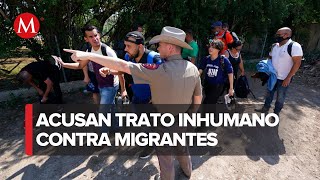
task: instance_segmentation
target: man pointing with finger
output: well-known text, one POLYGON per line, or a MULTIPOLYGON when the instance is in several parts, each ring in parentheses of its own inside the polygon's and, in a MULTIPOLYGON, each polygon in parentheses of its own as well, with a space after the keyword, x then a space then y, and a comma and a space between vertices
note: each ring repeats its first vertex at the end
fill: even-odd
MULTIPOLYGON (((177 28, 168 26, 163 28, 161 34, 152 38, 149 43, 152 44, 159 43, 158 50, 162 59, 166 59, 166 62, 160 65, 154 64, 144 64, 127 62, 117 58, 103 56, 95 54, 73 50, 64 50, 71 53, 72 53, 72 59, 80 63, 84 60, 90 60, 114 70, 121 71, 132 75, 135 84, 149 84, 150 86, 153 104, 185 104, 189 105, 194 104, 201 104, 202 96, 201 84, 199 74, 197 67, 190 62, 184 60, 181 56, 181 48, 193 49, 185 42, 185 32, 177 28)), ((174 157, 171 155, 166 155, 160 154, 157 150, 160 168, 160 173, 161 179, 174 179, 175 175, 174 164, 174 157)), ((183 153, 176 157, 185 175, 189 177, 191 176, 192 167, 190 155, 187 147, 184 146, 183 153)))

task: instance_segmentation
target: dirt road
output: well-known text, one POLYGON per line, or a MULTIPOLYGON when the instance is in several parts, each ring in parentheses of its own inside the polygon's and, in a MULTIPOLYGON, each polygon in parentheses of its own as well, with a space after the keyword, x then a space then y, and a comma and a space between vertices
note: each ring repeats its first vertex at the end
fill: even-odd
MULTIPOLYGON (((291 86, 288 93, 286 104, 280 115, 280 126, 276 135, 278 145, 281 150, 279 154, 268 156, 253 155, 245 151, 241 146, 237 146, 237 142, 221 142, 221 154, 231 148, 238 148, 242 155, 206 155, 192 157, 193 167, 193 173, 190 179, 307 179, 320 179, 320 167, 319 163, 320 159, 320 123, 319 119, 320 113, 320 104, 319 89, 308 87, 296 80, 291 86)), ((155 155, 148 159, 142 160, 137 157, 121 156, 35 156, 29 157, 24 154, 24 135, 22 127, 24 117, 23 106, 18 106, 1 110, 0 145, 0 179, 110 179, 114 180, 121 179, 153 179, 159 168, 157 158, 155 155)), ((239 100, 240 103, 248 103, 253 104, 257 107, 261 106, 265 87, 261 87, 259 82, 251 81, 253 91, 258 98, 258 101, 251 98, 244 100, 239 100)), ((82 94, 80 91, 73 94, 69 94, 66 100, 69 103, 83 103, 90 102, 90 96, 82 94)), ((240 144, 245 139, 252 138, 246 129, 240 129, 241 135, 240 144)), ((176 165, 177 179, 186 179, 182 174, 177 164, 176 165)))

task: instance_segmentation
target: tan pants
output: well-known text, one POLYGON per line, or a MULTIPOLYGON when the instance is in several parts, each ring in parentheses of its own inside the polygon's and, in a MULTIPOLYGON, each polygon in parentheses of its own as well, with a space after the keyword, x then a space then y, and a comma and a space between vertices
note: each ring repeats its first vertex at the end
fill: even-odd
MULTIPOLYGON (((160 172, 161 180, 174 180, 175 176, 175 172, 174 161, 175 157, 179 162, 180 166, 186 176, 190 177, 191 176, 192 168, 192 164, 188 146, 179 146, 175 147, 155 147, 158 158, 160 168, 160 172)), ((180 133, 185 132, 188 130, 185 128, 177 127, 175 124, 173 127, 167 128, 158 127, 156 130, 159 134, 161 134, 165 132, 173 132, 180 133)))
MULTIPOLYGON (((174 156, 170 155, 158 155, 158 159, 160 168, 160 172, 161 180, 174 180, 175 176, 174 160, 174 156)), ((176 158, 179 162, 181 168, 185 174, 185 175, 189 177, 191 176, 192 168, 192 164, 190 155, 185 155, 181 156, 176 156, 176 158)))

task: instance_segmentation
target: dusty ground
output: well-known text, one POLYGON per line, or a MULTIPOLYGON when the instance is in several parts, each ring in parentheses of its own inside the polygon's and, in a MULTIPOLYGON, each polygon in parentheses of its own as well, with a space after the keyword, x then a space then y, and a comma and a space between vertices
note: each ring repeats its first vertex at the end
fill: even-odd
MULTIPOLYGON (((309 179, 320 179, 320 139, 319 135, 320 129, 320 105, 319 88, 315 87, 305 86, 305 83, 297 78, 289 89, 286 104, 280 116, 281 120, 278 135, 283 152, 279 155, 267 156, 250 156, 245 153, 235 156, 217 155, 213 156, 205 155, 192 157, 193 167, 193 173, 190 179, 309 179)), ((114 179, 153 179, 159 168, 156 155, 144 160, 137 159, 139 157, 117 156, 35 156, 29 157, 24 154, 24 133, 22 128, 24 116, 24 105, 17 100, 17 102, 4 104, 2 102, 1 111, 0 142, 0 179, 114 179)), ((260 87, 260 82, 251 80, 252 88, 259 100, 253 100, 251 95, 248 100, 239 100, 243 103, 249 103, 256 104, 256 107, 261 106, 265 87, 260 87)), ((65 95, 67 102, 80 104, 90 102, 90 96, 78 91, 71 94, 65 95)), ((221 142, 222 152, 228 150, 232 144, 221 142)), ((177 179, 185 179, 176 163, 177 179)), ((250 138, 242 128, 242 138, 250 138)), ((35 101, 31 98, 27 98, 23 101, 35 101)), ((238 151, 244 151, 240 146, 238 151)))

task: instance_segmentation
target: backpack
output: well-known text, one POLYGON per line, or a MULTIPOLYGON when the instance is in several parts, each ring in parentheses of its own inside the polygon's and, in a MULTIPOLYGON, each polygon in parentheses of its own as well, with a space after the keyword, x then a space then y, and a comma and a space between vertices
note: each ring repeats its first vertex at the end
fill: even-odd
MULTIPOLYGON (((229 31, 229 32, 231 35, 233 39, 233 43, 234 42, 239 40, 239 38, 235 32, 233 32, 229 31)), ((226 31, 223 36, 224 39, 226 39, 226 31)))
MULTIPOLYGON (((290 57, 292 57, 292 48, 294 41, 292 41, 288 44, 287 49, 287 51, 290 57)), ((271 52, 275 46, 277 43, 273 43, 271 47, 271 52)))
MULTIPOLYGON (((292 49, 293 43, 296 41, 291 41, 288 46, 287 49, 287 51, 290 56, 291 58, 292 56, 292 49)), ((301 60, 305 60, 305 59, 303 56, 301 60)))
POLYGON ((248 94, 251 93, 255 99, 256 99, 255 95, 254 95, 249 86, 248 81, 246 77, 247 76, 240 76, 237 81, 235 87, 235 93, 238 98, 247 98, 248 94))
MULTIPOLYGON (((292 57, 292 47, 295 41, 291 41, 288 45, 287 47, 287 51, 290 57, 292 57)), ((273 45, 272 43, 271 50, 272 52, 272 50, 276 44, 275 42, 273 45)), ((303 60, 305 60, 303 56, 302 59, 303 60)))
MULTIPOLYGON (((153 51, 149 51, 147 55, 147 63, 150 64, 154 64, 154 60, 153 62, 154 59, 154 56, 159 55, 157 52, 153 51)), ((126 52, 124 59, 127 61, 129 61, 129 59, 132 63, 132 58, 131 60, 129 56, 126 52)))
MULTIPOLYGON (((129 96, 129 100, 132 101, 133 94, 132 87, 131 87, 133 83, 133 79, 131 75, 125 73, 124 76, 125 80, 125 84, 128 96, 129 96)), ((149 64, 160 64, 163 62, 156 62, 156 63, 154 62, 154 58, 156 55, 160 55, 157 52, 153 51, 147 50, 147 63, 149 64)), ((128 53, 126 53, 124 57, 125 62, 126 61, 129 61, 135 63, 134 60, 129 57, 128 53)))
POLYGON ((291 41, 287 47, 287 51, 291 58, 292 56, 292 48, 294 41, 292 41, 292 43, 291 41))
MULTIPOLYGON (((220 63, 222 70, 223 74, 225 71, 225 64, 224 63, 225 55, 220 55, 220 63)), ((207 66, 204 71, 205 72, 207 72, 207 66)), ((207 58, 211 56, 210 55, 208 56, 207 57, 207 58)))

